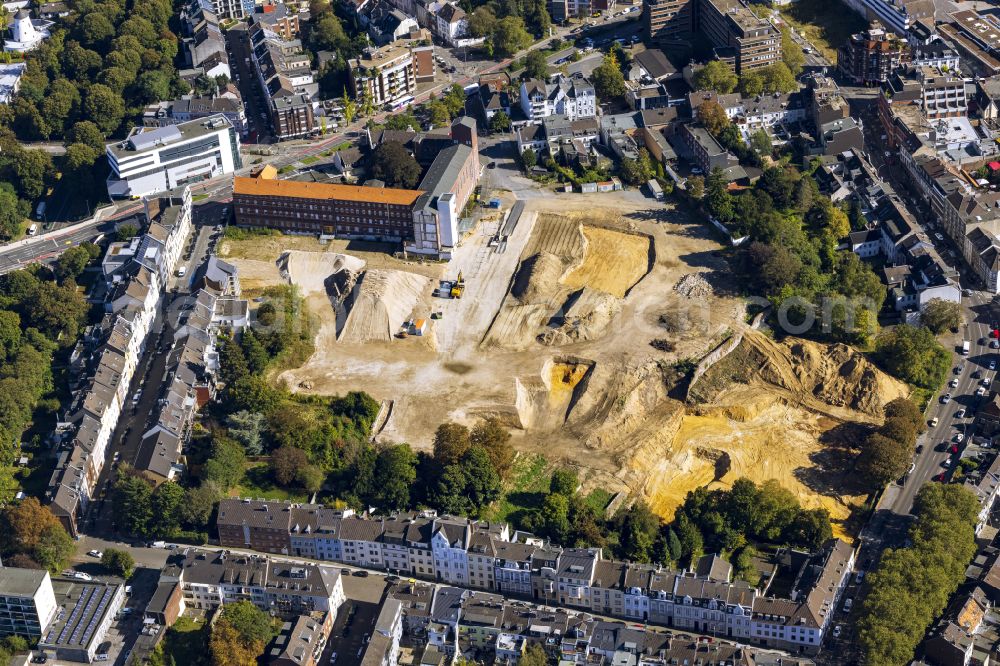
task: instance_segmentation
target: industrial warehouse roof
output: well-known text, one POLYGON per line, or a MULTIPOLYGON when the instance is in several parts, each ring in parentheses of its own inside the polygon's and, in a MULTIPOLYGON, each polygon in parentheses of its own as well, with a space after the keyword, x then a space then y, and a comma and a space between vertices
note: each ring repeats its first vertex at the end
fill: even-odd
POLYGON ((234 181, 234 195, 285 197, 327 200, 340 200, 395 205, 412 205, 423 192, 418 190, 409 190, 390 188, 379 188, 323 183, 316 183, 260 178, 236 177, 234 181))

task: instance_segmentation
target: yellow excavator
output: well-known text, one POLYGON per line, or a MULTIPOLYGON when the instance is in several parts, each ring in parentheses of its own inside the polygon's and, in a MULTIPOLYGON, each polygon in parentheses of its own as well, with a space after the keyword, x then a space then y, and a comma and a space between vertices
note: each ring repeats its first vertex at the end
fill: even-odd
POLYGON ((462 297, 464 290, 464 278, 461 270, 458 275, 457 279, 452 285, 450 293, 450 297, 455 299, 459 299, 462 297))

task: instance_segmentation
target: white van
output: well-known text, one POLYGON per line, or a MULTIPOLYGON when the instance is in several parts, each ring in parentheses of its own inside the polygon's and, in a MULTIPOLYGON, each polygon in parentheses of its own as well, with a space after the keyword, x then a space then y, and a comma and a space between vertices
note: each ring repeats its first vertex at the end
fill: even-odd
POLYGON ((36 235, 38 230, 38 228, 37 224, 33 223, 29 226, 29 227, 27 231, 27 236, 32 237, 36 235))

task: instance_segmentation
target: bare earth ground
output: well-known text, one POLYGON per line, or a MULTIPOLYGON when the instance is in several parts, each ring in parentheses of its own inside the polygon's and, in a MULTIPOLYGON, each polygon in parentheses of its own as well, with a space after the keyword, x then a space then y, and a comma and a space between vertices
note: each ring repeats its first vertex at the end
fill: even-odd
MULTIPOLYGON (((777 479, 810 506, 825 505, 836 518, 845 518, 855 500, 814 474, 825 449, 821 436, 857 412, 846 408, 834 414, 754 383, 737 404, 754 406, 738 414, 724 406, 687 406, 667 396, 670 366, 681 359, 700 358, 732 331, 745 328, 744 303, 731 294, 731 272, 705 227, 688 221, 684 214, 630 191, 589 195, 560 194, 529 199, 519 224, 500 255, 486 245, 500 221, 485 221, 463 242, 450 266, 395 259, 376 246, 339 241, 324 244, 306 237, 270 237, 224 243, 220 253, 239 267, 243 284, 254 289, 285 280, 275 263, 286 250, 347 254, 366 262, 365 270, 410 273, 430 278, 417 297, 412 292, 422 283, 409 280, 405 302, 356 301, 419 319, 441 312, 424 337, 357 342, 337 335, 337 315, 359 317, 348 299, 341 304, 321 266, 332 266, 330 259, 285 266, 288 278, 300 285, 321 323, 315 353, 302 368, 286 371, 278 377, 293 390, 333 395, 356 389, 395 403, 380 437, 429 449, 434 429, 445 420, 471 424, 484 415, 497 415, 515 430, 515 445, 522 451, 544 454, 548 460, 581 467, 588 486, 643 495, 667 518, 690 489, 713 482, 725 484, 740 476, 777 479), (439 279, 454 279, 460 270, 467 281, 463 299, 445 299, 432 295, 439 279), (673 287, 692 273, 705 278, 704 290, 691 292, 673 287), (649 346, 653 339, 670 340, 674 350, 665 353, 649 346)), ((807 390, 793 385, 785 393, 807 390)), ((876 418, 858 411, 861 420, 876 418)))

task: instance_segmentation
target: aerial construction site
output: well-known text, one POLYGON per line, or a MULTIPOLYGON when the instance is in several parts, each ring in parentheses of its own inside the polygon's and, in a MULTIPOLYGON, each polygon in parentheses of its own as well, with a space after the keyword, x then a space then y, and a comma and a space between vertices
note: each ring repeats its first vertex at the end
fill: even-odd
POLYGON ((502 194, 503 210, 481 221, 447 265, 400 259, 364 243, 272 236, 224 243, 220 253, 239 267, 245 292, 288 283, 298 286, 316 323, 315 353, 300 367, 283 371, 277 378, 294 391, 334 395, 360 389, 393 405, 379 438, 429 449, 436 426, 447 421, 470 424, 485 416, 496 416, 513 430, 516 448, 580 468, 586 486, 642 497, 668 519, 690 489, 729 482, 743 475, 759 482, 776 478, 810 507, 824 506, 840 522, 862 498, 850 479, 832 478, 839 426, 851 422, 880 421, 884 403, 907 393, 907 387, 882 373, 851 349, 789 338, 779 342, 752 327, 719 244, 706 227, 676 210, 631 191, 583 195, 566 194, 527 199, 511 233, 499 244, 496 236, 514 197, 502 194), (678 384, 682 371, 722 345, 727 353, 715 365, 701 367, 690 387, 678 384))

